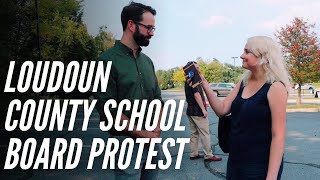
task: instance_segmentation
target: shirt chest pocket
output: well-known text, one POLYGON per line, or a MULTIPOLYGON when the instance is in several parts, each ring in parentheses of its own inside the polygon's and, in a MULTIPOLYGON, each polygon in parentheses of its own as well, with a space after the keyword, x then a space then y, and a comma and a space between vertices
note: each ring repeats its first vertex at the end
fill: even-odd
POLYGON ((118 81, 118 86, 125 89, 130 90, 130 89, 135 87, 139 82, 139 80, 137 75, 138 74, 133 71, 126 71, 119 74, 118 81))

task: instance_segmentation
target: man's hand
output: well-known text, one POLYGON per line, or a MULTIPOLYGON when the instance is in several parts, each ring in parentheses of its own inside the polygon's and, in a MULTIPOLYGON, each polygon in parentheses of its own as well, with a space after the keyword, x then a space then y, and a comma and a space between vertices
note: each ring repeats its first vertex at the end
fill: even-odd
POLYGON ((132 135, 139 138, 158 138, 160 137, 160 133, 159 132, 149 131, 143 130, 137 131, 139 130, 134 130, 133 132, 132 130, 132 135))
POLYGON ((208 116, 208 112, 206 110, 202 110, 203 116, 205 118, 209 117, 208 116))
POLYGON ((162 131, 161 131, 160 127, 156 127, 158 128, 155 128, 152 132, 156 133, 160 138, 160 136, 162 131))

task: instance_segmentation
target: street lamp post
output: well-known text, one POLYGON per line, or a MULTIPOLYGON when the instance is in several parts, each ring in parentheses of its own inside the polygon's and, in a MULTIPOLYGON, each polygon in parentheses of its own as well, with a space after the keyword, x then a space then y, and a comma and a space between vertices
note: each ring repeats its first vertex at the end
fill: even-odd
POLYGON ((239 58, 237 57, 230 57, 233 59, 234 63, 234 68, 235 66, 235 59, 239 58))

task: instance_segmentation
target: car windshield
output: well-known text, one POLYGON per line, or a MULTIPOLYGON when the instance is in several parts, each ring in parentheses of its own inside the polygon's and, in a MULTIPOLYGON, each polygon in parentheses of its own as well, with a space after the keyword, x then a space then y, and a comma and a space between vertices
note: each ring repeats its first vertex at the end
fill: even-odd
POLYGON ((229 88, 233 88, 235 87, 231 84, 226 84, 226 87, 229 88))
POLYGON ((217 83, 212 83, 211 82, 210 87, 214 87, 217 86, 217 83))

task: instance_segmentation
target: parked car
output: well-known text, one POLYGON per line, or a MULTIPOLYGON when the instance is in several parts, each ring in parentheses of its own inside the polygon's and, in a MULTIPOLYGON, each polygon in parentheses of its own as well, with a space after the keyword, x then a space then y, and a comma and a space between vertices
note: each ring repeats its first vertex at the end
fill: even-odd
POLYGON ((216 92, 218 96, 226 96, 232 91, 235 86, 235 84, 233 83, 210 83, 210 86, 212 90, 216 92))
MULTIPOLYGON (((313 94, 315 89, 312 85, 311 83, 306 83, 301 85, 301 90, 309 90, 311 94, 312 93, 313 94)), ((299 88, 299 84, 296 84, 295 87, 295 89, 298 89, 299 88)))

